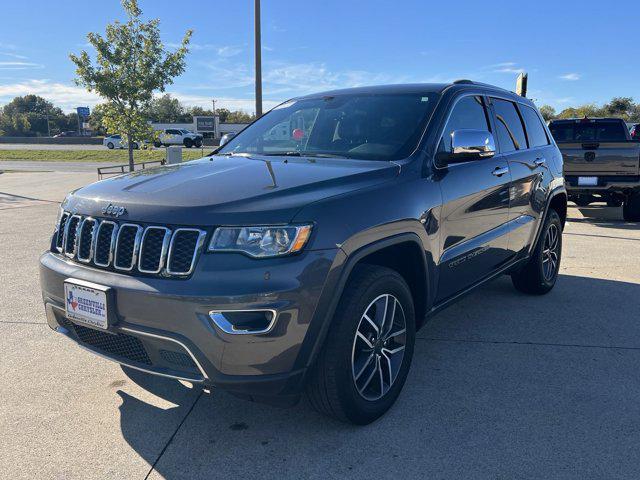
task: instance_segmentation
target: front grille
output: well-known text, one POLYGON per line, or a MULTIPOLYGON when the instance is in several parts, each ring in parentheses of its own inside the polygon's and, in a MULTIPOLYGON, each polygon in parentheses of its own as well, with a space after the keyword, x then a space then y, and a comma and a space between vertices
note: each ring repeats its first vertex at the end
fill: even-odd
POLYGON ((122 333, 114 334, 100 331, 73 323, 65 319, 62 323, 64 324, 65 328, 72 330, 75 334, 80 342, 110 356, 122 357, 133 362, 151 366, 152 363, 142 342, 136 337, 122 333))
POLYGON ((132 224, 125 224, 120 227, 118 234, 115 254, 114 265, 116 269, 131 270, 135 264, 139 239, 139 235, 142 229, 143 228, 132 224))
POLYGON ((60 219, 55 240, 54 249, 75 260, 101 268, 117 271, 150 275, 185 277, 192 273, 198 256, 202 248, 206 234, 204 230, 189 228, 171 228, 156 225, 146 226, 130 223, 119 224, 114 221, 97 219, 63 212, 60 219))
POLYGON ((63 251, 67 256, 74 257, 76 253, 76 245, 77 233, 78 227, 80 223, 81 217, 77 215, 73 215, 66 221, 65 226, 63 244, 63 251))
POLYGON ((172 351, 161 349, 159 352, 162 359, 169 363, 185 368, 192 370, 197 371, 198 369, 192 358, 188 355, 184 353, 172 351))

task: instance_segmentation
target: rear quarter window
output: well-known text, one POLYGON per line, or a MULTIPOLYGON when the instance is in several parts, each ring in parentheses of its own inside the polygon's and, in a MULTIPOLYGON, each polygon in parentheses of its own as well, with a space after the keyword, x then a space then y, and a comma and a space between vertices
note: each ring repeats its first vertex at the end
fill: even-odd
POLYGON ((505 100, 492 98, 496 119, 496 128, 501 152, 505 153, 517 150, 526 149, 527 145, 524 129, 520 116, 513 102, 505 100))
POLYGON ((525 124, 529 141, 530 148, 549 145, 549 142, 545 129, 537 113, 533 108, 521 104, 520 108, 525 124))

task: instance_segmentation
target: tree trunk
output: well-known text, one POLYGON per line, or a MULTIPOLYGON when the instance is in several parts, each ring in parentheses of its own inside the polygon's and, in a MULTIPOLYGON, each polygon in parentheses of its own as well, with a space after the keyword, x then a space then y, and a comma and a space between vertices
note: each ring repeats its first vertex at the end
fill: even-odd
POLYGON ((128 149, 129 169, 130 173, 134 171, 134 161, 133 150, 134 152, 133 145, 133 141, 131 133, 129 133, 128 136, 128 146, 127 144, 128 149))

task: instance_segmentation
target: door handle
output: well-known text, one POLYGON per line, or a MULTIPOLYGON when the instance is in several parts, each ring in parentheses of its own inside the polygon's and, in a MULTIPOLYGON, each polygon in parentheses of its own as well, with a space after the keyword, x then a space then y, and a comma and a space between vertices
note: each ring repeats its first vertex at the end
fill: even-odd
POLYGON ((541 157, 542 158, 536 158, 534 162, 536 166, 542 166, 546 164, 546 159, 541 157))
POLYGON ((493 175, 497 177, 500 177, 508 173, 509 172, 509 168, 507 167, 496 167, 492 172, 493 175))

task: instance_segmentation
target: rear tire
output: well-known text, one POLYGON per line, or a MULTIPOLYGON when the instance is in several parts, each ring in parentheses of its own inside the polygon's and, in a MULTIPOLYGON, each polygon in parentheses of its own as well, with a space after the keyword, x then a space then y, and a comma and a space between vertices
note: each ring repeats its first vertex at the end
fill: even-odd
POLYGON ((537 244, 528 261, 522 269, 511 275, 514 287, 523 293, 539 295, 548 293, 555 285, 559 271, 562 249, 562 224, 558 213, 554 210, 549 210, 537 244))
POLYGON ((385 413, 395 402, 404 384, 410 367, 415 339, 415 313, 410 290, 402 276, 390 268, 368 265, 360 265, 355 268, 349 279, 339 303, 323 348, 310 372, 306 390, 307 397, 314 408, 321 413, 339 420, 362 425, 371 423, 385 413))
POLYGON ((108 142, 107 144, 107 148, 111 150, 115 149, 114 148, 114 144, 112 142, 108 142))
POLYGON ((157 142, 157 141, 153 143, 153 144, 155 148, 159 148, 163 145, 162 144, 161 142, 157 142))
POLYGON ((184 138, 184 146, 187 148, 192 148, 193 144, 193 142, 190 138, 186 138, 185 140, 184 138))
POLYGON ((195 142, 195 146, 198 148, 202 147, 203 143, 202 139, 197 139, 195 142))
POLYGON ((629 195, 624 202, 623 207, 623 217, 625 221, 634 222, 640 222, 640 195, 639 191, 629 195))

